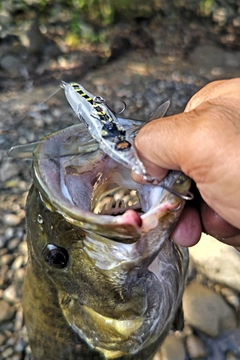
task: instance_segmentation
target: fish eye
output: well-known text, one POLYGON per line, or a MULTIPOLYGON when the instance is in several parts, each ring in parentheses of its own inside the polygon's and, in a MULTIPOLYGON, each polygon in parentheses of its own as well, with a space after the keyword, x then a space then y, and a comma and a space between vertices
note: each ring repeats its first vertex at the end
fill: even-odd
POLYGON ((66 266, 68 262, 68 258, 69 258, 67 250, 61 247, 58 247, 54 245, 51 244, 47 244, 42 253, 45 260, 50 266, 61 269, 65 267, 67 267, 66 266))

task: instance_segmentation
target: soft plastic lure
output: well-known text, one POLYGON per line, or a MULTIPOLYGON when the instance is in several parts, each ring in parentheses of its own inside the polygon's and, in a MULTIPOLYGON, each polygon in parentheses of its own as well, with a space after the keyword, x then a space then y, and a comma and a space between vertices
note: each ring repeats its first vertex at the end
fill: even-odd
MULTIPOLYGON (((92 137, 99 143, 99 147, 112 158, 118 162, 129 168, 133 171, 143 176, 146 176, 146 171, 133 146, 133 141, 137 131, 144 123, 140 121, 122 119, 117 116, 123 112, 125 108, 118 114, 111 109, 110 109, 105 100, 99 96, 95 96, 85 89, 79 84, 73 82, 71 83, 62 82, 62 86, 65 92, 66 97, 69 103, 79 118, 87 127, 92 137)), ((163 116, 167 110, 169 103, 168 101, 161 106, 161 116, 163 116)))

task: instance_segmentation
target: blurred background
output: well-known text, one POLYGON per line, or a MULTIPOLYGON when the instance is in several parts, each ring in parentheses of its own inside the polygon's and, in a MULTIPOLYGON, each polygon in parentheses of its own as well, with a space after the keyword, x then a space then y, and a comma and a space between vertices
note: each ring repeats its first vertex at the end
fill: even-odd
MULTIPOLYGON (((123 99, 127 106, 124 116, 146 120, 158 105, 167 100, 171 100, 170 114, 182 111, 190 97, 199 89, 210 81, 240 76, 240 0, 150 0, 145 2, 138 0, 68 0, 42 1, 28 0, 1 0, 0 5, 0 223, 0 360, 31 360, 31 352, 28 346, 21 305, 22 287, 27 256, 24 222, 26 197, 31 183, 31 161, 7 158, 5 154, 11 146, 36 141, 46 135, 79 122, 66 101, 62 90, 53 95, 59 88, 61 80, 79 82, 94 94, 103 96, 113 108, 118 109, 123 99)), ((186 320, 184 333, 170 334, 155 360, 233 360, 240 359, 240 295, 240 258, 235 249, 219 243, 213 239, 205 237, 191 251, 191 263, 186 291, 183 301, 186 320)))
POLYGON ((208 65, 214 76, 222 77, 229 76, 224 70, 224 66, 238 67, 239 53, 232 58, 229 53, 226 60, 219 49, 240 50, 240 16, 239 12, 240 2, 231 0, 186 0, 176 1, 150 0, 146 3, 139 0, 128 1, 124 0, 88 0, 49 1, 43 0, 2 0, 0 6, 0 90, 5 91, 17 86, 13 79, 19 78, 19 86, 44 85, 55 79, 74 77, 80 78, 89 70, 116 60, 132 51, 143 52, 149 56, 168 56, 171 61, 173 56, 178 56, 178 60, 191 59, 194 63, 198 60, 198 74, 210 55, 214 58, 208 65), (200 52, 199 45, 203 46, 200 52))

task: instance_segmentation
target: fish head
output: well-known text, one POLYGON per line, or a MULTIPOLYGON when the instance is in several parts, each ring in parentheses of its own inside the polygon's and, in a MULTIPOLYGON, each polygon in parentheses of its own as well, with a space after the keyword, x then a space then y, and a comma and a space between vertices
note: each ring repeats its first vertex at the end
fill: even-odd
POLYGON ((181 213, 185 201, 165 188, 174 189, 177 194, 186 194, 191 182, 182 172, 170 172, 163 182, 163 186, 137 184, 131 179, 130 170, 115 161, 97 147, 93 152, 85 148, 86 128, 80 124, 60 131, 45 138, 34 151, 33 171, 34 185, 28 197, 27 214, 27 227, 30 265, 34 266, 36 272, 42 272, 53 288, 58 299, 58 304, 67 323, 89 346, 102 352, 106 358, 112 359, 131 354, 141 354, 146 359, 154 353, 169 331, 177 310, 180 305, 185 282, 188 260, 187 250, 179 247, 169 240, 169 236, 181 213), (79 143, 79 155, 64 155, 65 145, 79 143))

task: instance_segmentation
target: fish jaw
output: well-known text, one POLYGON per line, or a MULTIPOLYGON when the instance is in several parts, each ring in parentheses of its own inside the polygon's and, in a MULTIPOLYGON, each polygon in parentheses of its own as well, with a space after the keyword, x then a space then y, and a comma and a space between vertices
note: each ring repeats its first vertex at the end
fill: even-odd
MULTIPOLYGON (((85 127, 81 125, 76 125, 48 137, 38 145, 34 153, 34 159, 33 175, 37 185, 45 201, 51 209, 59 212, 70 222, 75 226, 79 226, 85 230, 90 232, 94 232, 107 237, 116 241, 131 243, 138 241, 141 237, 155 226, 156 227, 163 214, 167 211, 171 211, 179 206, 180 200, 178 197, 161 188, 161 186, 145 185, 138 184, 131 180, 130 171, 110 158, 99 149, 93 152, 72 156, 62 156, 62 148, 66 147, 66 142, 79 142, 79 148, 81 148, 81 143, 86 137, 87 131, 85 127), (123 215, 117 216, 112 216, 101 214, 98 215, 93 212, 91 202, 95 201, 100 193, 105 190, 104 186, 109 183, 119 187, 135 189, 139 197, 144 215, 131 211, 125 211, 123 215)), ((180 190, 184 193, 189 189, 190 181, 185 177, 180 190)), ((180 175, 176 172, 168 186, 174 186, 180 175)), ((181 210, 176 213, 180 214, 181 210)))
POLYGON ((141 216, 135 211, 131 210, 127 210, 124 214, 115 218, 117 223, 123 225, 130 225, 140 230, 142 235, 146 234, 151 230, 157 227, 160 221, 168 211, 174 211, 174 209, 178 208, 181 200, 177 199, 176 198, 174 202, 168 201, 164 203, 161 203, 155 206, 146 213, 141 216))

